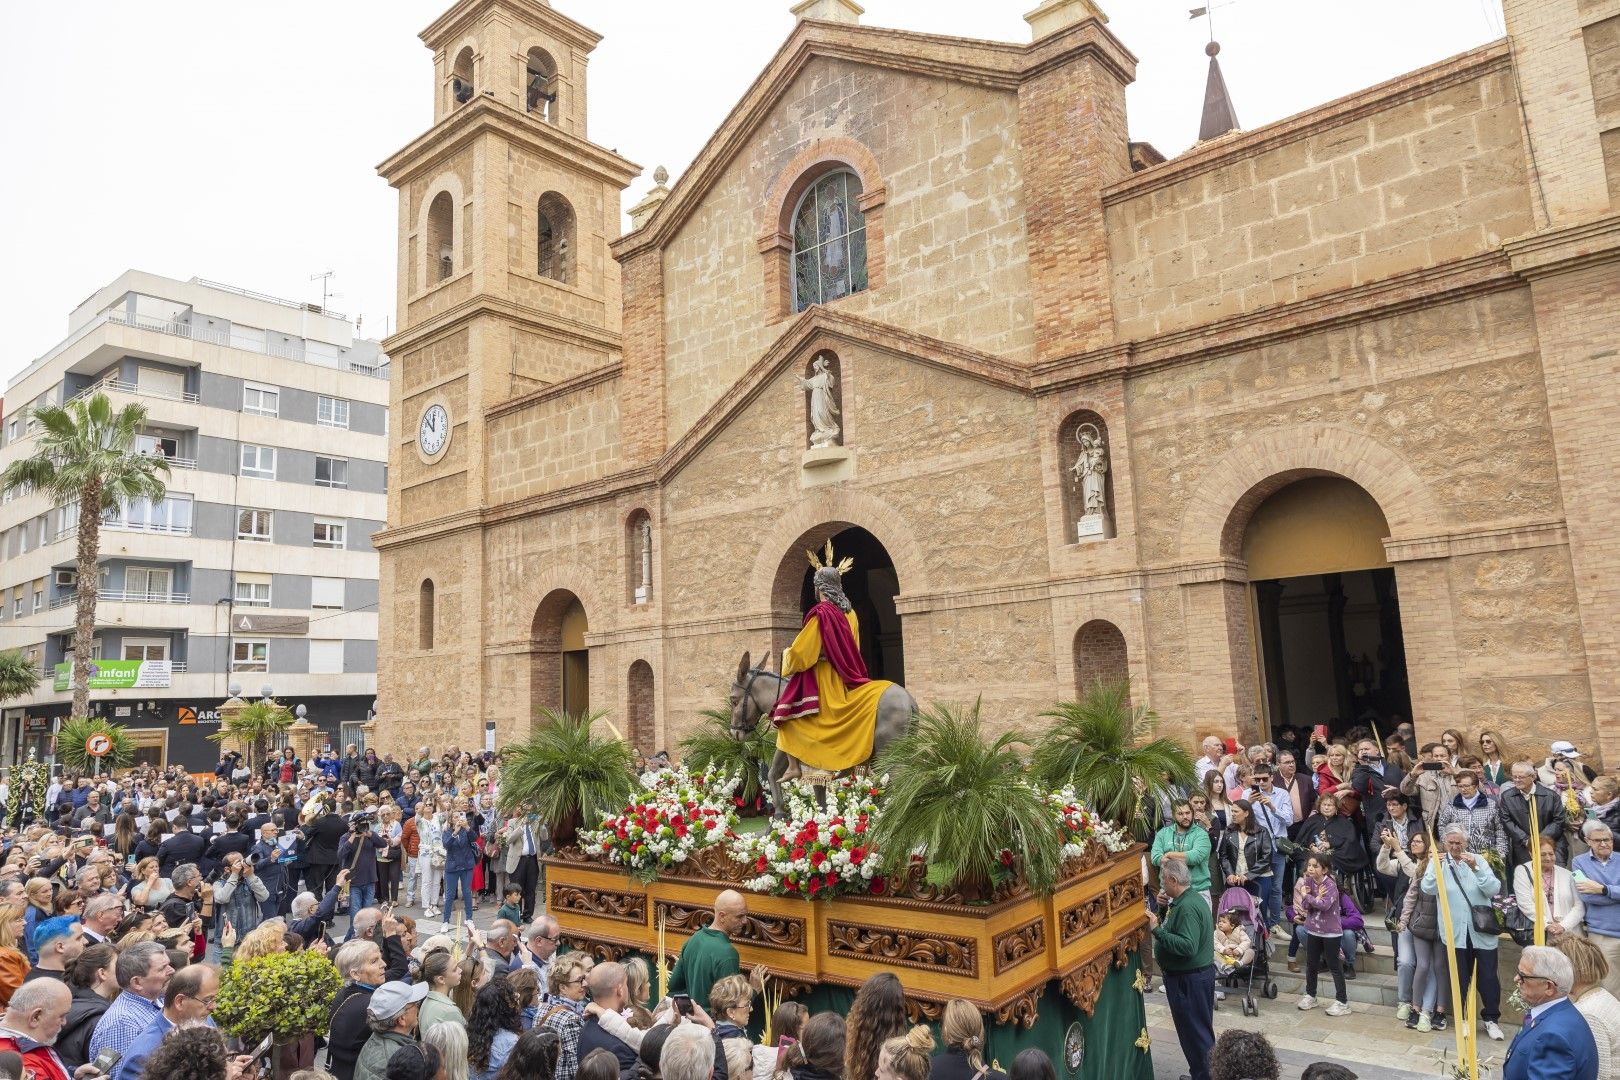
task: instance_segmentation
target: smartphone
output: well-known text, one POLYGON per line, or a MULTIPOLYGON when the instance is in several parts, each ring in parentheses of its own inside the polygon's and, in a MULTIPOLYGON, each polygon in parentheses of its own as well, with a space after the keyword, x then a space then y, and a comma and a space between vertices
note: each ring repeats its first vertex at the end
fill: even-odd
POLYGON ((684 1016, 689 1016, 693 1015, 693 1003, 690 995, 682 993, 672 994, 672 1001, 675 1009, 678 1014, 684 1016))
POLYGON ((1578 884, 1587 880, 1587 879, 1582 870, 1577 868, 1572 871, 1571 876, 1573 881, 1578 884))
POLYGON ((94 1068, 104 1076, 112 1076, 115 1069, 121 1059, 121 1052, 109 1047, 102 1050, 93 1061, 94 1068))
POLYGON ((1424 771, 1437 771, 1443 769, 1443 763, 1430 761, 1420 763, 1420 769, 1424 771))

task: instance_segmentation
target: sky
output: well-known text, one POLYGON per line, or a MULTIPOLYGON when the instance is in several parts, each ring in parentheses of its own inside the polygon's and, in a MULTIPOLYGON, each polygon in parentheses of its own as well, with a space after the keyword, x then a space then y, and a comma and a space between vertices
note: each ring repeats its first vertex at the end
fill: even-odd
MULTIPOLYGON (((391 329, 395 310, 396 195, 376 173, 376 166, 431 124, 432 58, 417 36, 451 0, 280 0, 273 4, 223 3, 218 0, 70 0, 62 5, 0 4, 0 39, 10 42, 11 94, 0 108, 0 142, 13 166, 0 172, 0 222, 11 255, 0 263, 0 380, 8 380, 65 336, 69 311, 128 267, 183 279, 196 276, 300 301, 321 301, 320 272, 331 270, 329 307, 363 319, 362 334, 378 338, 391 329)), ((590 61, 588 135, 644 168, 622 199, 628 209, 650 188, 656 165, 680 175, 793 28, 792 0, 552 0, 553 6, 605 36, 590 61)), ((1250 130, 1503 36, 1501 0, 1224 0, 1212 10, 1223 71, 1242 126, 1250 130)), ((1188 18, 1190 0, 1100 0, 1112 31, 1140 60, 1127 100, 1130 135, 1173 157, 1195 142, 1206 75, 1207 22, 1188 18)), ((1030 36, 1022 17, 1038 0, 865 0, 865 25, 1022 43, 1030 36)))

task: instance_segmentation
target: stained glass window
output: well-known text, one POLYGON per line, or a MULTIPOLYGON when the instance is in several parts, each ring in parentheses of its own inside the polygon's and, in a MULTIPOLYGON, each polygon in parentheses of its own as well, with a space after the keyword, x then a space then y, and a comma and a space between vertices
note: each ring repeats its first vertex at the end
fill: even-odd
POLYGON ((827 303, 867 288, 865 219, 859 208, 860 180, 852 173, 840 171, 821 178, 805 194, 793 218, 794 276, 794 311, 801 311, 812 304, 827 303))

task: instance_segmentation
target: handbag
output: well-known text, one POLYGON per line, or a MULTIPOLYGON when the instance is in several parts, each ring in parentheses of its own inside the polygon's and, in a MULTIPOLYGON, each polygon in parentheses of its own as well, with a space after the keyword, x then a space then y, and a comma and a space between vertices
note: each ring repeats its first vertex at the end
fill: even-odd
POLYGON ((1502 911, 1502 925, 1513 941, 1520 946, 1529 946, 1534 943, 1535 921, 1533 917, 1526 915, 1516 904, 1502 911))
MULTIPOLYGON (((1471 924, 1474 931, 1489 936, 1499 936, 1502 932, 1502 922, 1494 906, 1488 905, 1470 905, 1471 924)), ((1459 886, 1459 890, 1466 899, 1467 894, 1453 864, 1448 863, 1448 869, 1459 886)))

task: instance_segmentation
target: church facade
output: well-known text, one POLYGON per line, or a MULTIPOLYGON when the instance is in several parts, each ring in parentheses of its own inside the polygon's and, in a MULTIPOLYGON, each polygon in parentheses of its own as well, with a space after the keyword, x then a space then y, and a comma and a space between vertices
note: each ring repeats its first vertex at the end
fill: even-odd
POLYGON ((1508 0, 1509 37, 1257 130, 1220 134, 1169 160, 1129 138, 1124 96, 1137 62, 1090 0, 1049 0, 1030 15, 1030 44, 991 43, 865 27, 852 0, 804 0, 796 27, 678 183, 659 181, 620 236, 620 199, 639 167, 588 140, 586 66, 599 37, 542 0, 462 0, 422 34, 435 59, 435 124, 380 167, 399 196, 399 278, 388 528, 373 539, 382 555, 379 714, 393 745, 497 745, 526 733, 541 708, 598 709, 643 749, 673 746, 704 709, 723 705, 741 656, 781 655, 809 603, 805 550, 834 542, 860 622, 867 666, 928 702, 981 702, 991 726, 1038 727, 1041 711, 1099 678, 1125 677, 1168 734, 1258 736, 1280 725, 1416 722, 1421 739, 1490 728, 1539 758, 1556 738, 1620 762, 1620 541, 1616 369, 1620 364, 1620 0, 1508 0))

